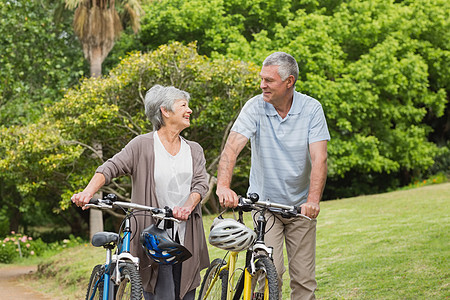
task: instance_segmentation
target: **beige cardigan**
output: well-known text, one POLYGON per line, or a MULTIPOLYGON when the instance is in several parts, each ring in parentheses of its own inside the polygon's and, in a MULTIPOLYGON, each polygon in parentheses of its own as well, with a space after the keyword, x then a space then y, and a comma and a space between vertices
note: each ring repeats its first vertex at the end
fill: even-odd
MULTIPOLYGON (((121 151, 98 168, 95 172, 102 173, 105 177, 107 185, 113 178, 128 174, 132 176, 132 202, 153 207, 159 207, 156 197, 153 172, 154 168, 154 146, 153 132, 134 137, 121 151)), ((186 224, 185 247, 192 253, 192 257, 182 263, 182 269, 180 293, 180 299, 184 297, 186 293, 194 289, 200 285, 200 271, 209 266, 209 256, 203 227, 201 206, 199 203, 191 214, 186 224)), ((140 258, 140 274, 142 279, 143 287, 146 292, 154 293, 158 272, 158 265, 146 255, 139 241, 140 232, 154 222, 153 218, 146 216, 137 216, 137 229, 132 219, 131 226, 132 230, 131 253, 140 258)), ((198 143, 185 140, 191 148, 193 167, 193 173, 191 187, 191 193, 196 192, 203 198, 208 190, 207 174, 205 167, 205 159, 202 148, 198 143)))

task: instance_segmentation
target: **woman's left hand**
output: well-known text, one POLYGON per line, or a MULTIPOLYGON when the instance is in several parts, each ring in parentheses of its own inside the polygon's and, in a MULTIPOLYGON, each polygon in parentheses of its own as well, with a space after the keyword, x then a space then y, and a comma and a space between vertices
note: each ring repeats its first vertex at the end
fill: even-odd
POLYGON ((179 220, 186 221, 189 217, 192 211, 190 208, 186 207, 181 207, 175 206, 173 209, 173 217, 179 220))

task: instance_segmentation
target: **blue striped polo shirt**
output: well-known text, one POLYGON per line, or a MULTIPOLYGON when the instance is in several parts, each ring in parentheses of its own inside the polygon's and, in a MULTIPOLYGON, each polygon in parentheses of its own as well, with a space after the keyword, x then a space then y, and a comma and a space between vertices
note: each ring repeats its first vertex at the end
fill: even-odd
POLYGON ((255 192, 259 194, 261 200, 269 200, 273 202, 289 205, 297 205, 305 203, 308 195, 311 166, 311 160, 309 152, 309 144, 316 142, 330 139, 325 116, 321 104, 313 98, 294 91, 293 103, 287 116, 282 119, 273 106, 263 100, 262 94, 255 96, 245 104, 231 130, 240 133, 251 140, 251 166, 248 192, 255 192))

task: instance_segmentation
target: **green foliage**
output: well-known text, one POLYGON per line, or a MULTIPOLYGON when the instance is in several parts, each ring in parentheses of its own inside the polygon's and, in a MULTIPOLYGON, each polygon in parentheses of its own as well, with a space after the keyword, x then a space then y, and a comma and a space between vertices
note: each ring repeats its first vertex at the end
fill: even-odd
POLYGON ((0 241, 0 263, 5 263, 7 264, 31 257, 38 257, 50 252, 53 254, 60 252, 64 249, 76 246, 85 243, 81 238, 77 238, 71 235, 69 239, 65 239, 60 241, 49 243, 48 244, 44 242, 39 238, 35 239, 29 236, 18 233, 12 232, 1 240, 0 241))
MULTIPOLYGON (((27 129, 22 125, 35 123, 42 115, 46 106, 50 106, 61 98, 67 88, 76 83, 86 68, 78 43, 71 30, 71 21, 67 16, 67 12, 60 12, 57 23, 54 18, 55 10, 54 1, 23 0, 25 1, 0 1, 0 43, 2 51, 0 55, 0 136, 0 216, 10 220, 9 226, 17 229, 18 225, 25 226, 34 219, 24 212, 31 211, 36 215, 48 214, 46 220, 51 215, 52 209, 44 208, 49 197, 56 198, 60 196, 46 185, 49 173, 40 172, 45 170, 42 165, 56 165, 60 163, 57 151, 53 157, 48 156, 46 162, 41 160, 42 156, 35 153, 41 151, 44 144, 49 145, 45 152, 52 148, 50 140, 55 141, 54 132, 42 125, 34 124, 27 129), (46 201, 34 201, 45 196, 46 201), (33 198, 26 197, 33 193, 33 198), (37 194, 38 189, 43 192, 37 194)), ((59 177, 59 184, 64 179, 55 173, 49 177, 59 177)))
POLYGON ((434 175, 427 179, 422 180, 418 179, 413 179, 413 182, 406 186, 402 188, 398 190, 404 190, 416 188, 429 185, 436 184, 444 183, 448 181, 446 174, 441 172, 434 175))
POLYGON ((2 240, 0 242, 0 263, 10 263, 19 258, 25 258, 31 256, 40 255, 43 251, 46 245, 39 239, 35 240, 31 237, 13 232, 7 236, 2 240))
POLYGON ((433 166, 429 169, 428 170, 427 175, 430 176, 434 174, 443 173, 447 175, 450 179, 450 141, 447 146, 448 147, 443 147, 439 148, 439 154, 435 157, 433 166))
POLYGON ((9 219, 2 215, 0 215, 0 237, 2 236, 6 236, 9 231, 9 219))
POLYGON ((364 177, 366 181, 371 181, 369 177, 382 175, 394 184, 407 183, 397 179, 407 173, 425 173, 440 150, 429 139, 431 135, 439 137, 441 146, 449 135, 443 131, 448 121, 448 114, 444 115, 448 100, 450 76, 450 5, 446 0, 395 1, 391 0, 347 1, 308 0, 300 1, 206 1, 162 0, 143 6, 146 12, 143 21, 142 31, 134 43, 128 38, 126 44, 118 45, 117 51, 124 53, 126 49, 155 49, 158 45, 173 41, 191 42, 198 41, 198 52, 216 58, 222 56, 238 60, 253 61, 259 65, 268 54, 274 51, 285 51, 291 53, 299 63, 301 76, 296 89, 317 98, 324 107, 332 139, 329 145, 330 170, 329 177, 335 180, 345 177, 350 181, 364 177))
MULTIPOLYGON (((0 12, 7 17, 1 18, 0 41, 9 46, 0 57, 1 64, 0 123, 7 126, 0 127, 0 170, 1 174, 0 203, 13 203, 18 212, 25 213, 34 209, 54 211, 56 202, 62 199, 65 207, 71 194, 87 184, 97 166, 117 152, 134 136, 151 130, 151 125, 145 120, 142 102, 146 90, 156 83, 174 85, 191 93, 194 112, 191 128, 183 132, 186 137, 199 142, 205 149, 209 173, 214 176, 218 157, 228 130, 245 101, 259 92, 258 72, 262 59, 272 51, 280 50, 292 53, 300 64, 300 78, 297 89, 318 99, 324 107, 332 139, 329 145, 329 177, 326 194, 332 197, 377 192, 409 183, 411 179, 429 175, 427 169, 439 162, 439 171, 446 167, 446 161, 441 149, 428 140, 431 134, 437 133, 439 145, 446 146, 445 120, 448 116, 448 100, 450 76, 450 21, 448 0, 388 1, 380 0, 358 1, 305 0, 299 1, 199 1, 152 1, 146 3, 142 29, 136 40, 128 31, 117 43, 108 62, 109 75, 101 79, 85 79, 75 88, 63 91, 80 75, 80 53, 72 55, 74 39, 68 25, 65 31, 58 31, 49 16, 35 6, 47 3, 29 0, 0 3, 0 12), (97 157, 93 154, 97 145, 102 145, 103 157, 97 157), (22 49, 33 52, 20 58, 14 53, 28 53, 22 49), (182 42, 158 46, 175 40, 182 42), (64 93, 60 102, 52 102, 64 93), (128 52, 136 49, 149 52, 128 52), (30 120, 32 124, 21 126, 30 120)), ((246 147, 236 167, 235 186, 245 190, 249 165, 249 153, 246 147)), ((129 197, 129 179, 121 178, 105 190, 114 189, 129 197)))
POLYGON ((23 1, 1 1, 0 6, 0 43, 2 50, 0 57, 0 108, 0 125, 21 124, 36 120, 42 112, 43 107, 52 103, 62 97, 64 89, 77 82, 79 76, 83 74, 83 61, 82 54, 76 49, 78 45, 70 29, 65 27, 71 20, 56 24, 53 19, 54 10, 48 1, 25 0, 23 1))
MULTIPOLYGON (((174 85, 191 93, 191 106, 194 111, 191 129, 182 132, 186 138, 200 142, 204 148, 208 163, 209 172, 214 175, 226 128, 236 116, 244 102, 258 90, 258 70, 255 65, 242 62, 222 59, 212 60, 197 54, 195 44, 184 46, 178 43, 173 43, 148 54, 134 53, 125 58, 107 77, 99 79, 84 79, 80 86, 69 90, 61 100, 47 109, 39 122, 26 126, 12 126, 2 131, 1 148, 5 149, 5 156, 0 161, 0 169, 8 172, 10 177, 15 180, 21 194, 33 200, 40 188, 51 188, 62 196, 61 207, 68 208, 71 193, 85 186, 98 165, 116 153, 135 136, 151 130, 151 125, 144 117, 143 96, 147 90, 155 84, 174 85), (95 144, 102 144, 103 157, 93 155, 95 144)), ((127 197, 129 179, 121 178, 115 182, 120 185, 117 192, 127 197)), ((247 172, 248 161, 243 160, 241 164, 247 172)), ((108 188, 118 188, 113 185, 108 188)))

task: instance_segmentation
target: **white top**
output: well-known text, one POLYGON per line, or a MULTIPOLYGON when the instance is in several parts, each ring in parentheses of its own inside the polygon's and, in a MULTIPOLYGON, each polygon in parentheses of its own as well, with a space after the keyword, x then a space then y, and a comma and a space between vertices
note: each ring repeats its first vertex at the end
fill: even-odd
MULTIPOLYGON (((174 156, 167 151, 160 140, 157 131, 154 134, 154 141, 155 164, 154 169, 155 189, 158 203, 162 209, 166 206, 172 208, 175 206, 183 206, 190 194, 193 171, 191 149, 187 143, 181 138, 181 146, 179 152, 174 156)), ((184 245, 186 222, 174 223, 174 233, 178 232, 180 243, 184 245)), ((163 228, 163 222, 161 222, 160 227, 163 228)), ((169 236, 172 230, 168 229, 169 236)))

